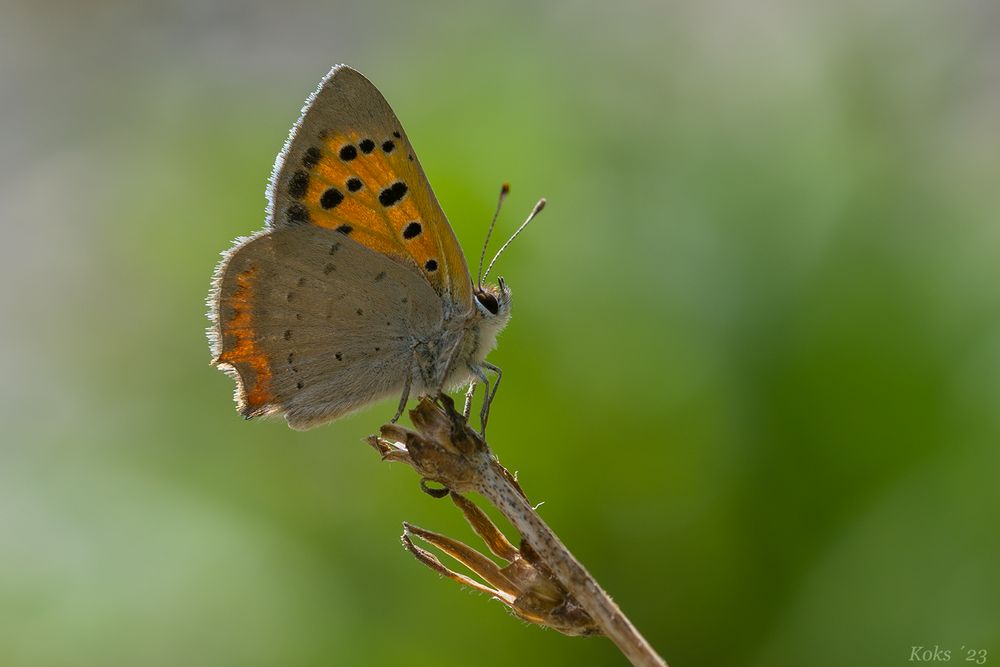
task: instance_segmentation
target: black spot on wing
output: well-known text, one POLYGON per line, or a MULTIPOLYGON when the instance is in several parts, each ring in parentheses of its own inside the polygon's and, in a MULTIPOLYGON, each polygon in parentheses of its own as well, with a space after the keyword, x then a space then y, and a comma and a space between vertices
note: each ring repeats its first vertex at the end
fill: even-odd
POLYGON ((288 185, 288 194, 295 199, 302 199, 305 195, 308 189, 310 177, 306 171, 302 170, 297 170, 290 179, 288 185))
POLYGON ((302 159, 303 166, 310 170, 318 164, 322 156, 320 149, 316 147, 310 147, 305 152, 302 159))
POLYGON ((334 208, 342 202, 345 196, 336 188, 328 188, 323 194, 320 199, 320 204, 323 209, 329 210, 334 208))
POLYGON ((288 225, 301 225, 310 223, 310 218, 308 210, 300 202, 289 205, 285 212, 288 225))
POLYGON ((346 186, 349 192, 357 192, 364 186, 361 180, 355 177, 350 177, 346 182, 346 186))
POLYGON ((368 154, 372 152, 375 148, 375 144, 373 140, 367 138, 359 142, 358 146, 363 153, 368 154))
POLYGON ((422 231, 422 227, 419 221, 411 221, 404 229, 402 234, 405 239, 410 240, 420 235, 422 231))
POLYGON ((380 192, 379 197, 379 202, 385 207, 389 207, 394 205, 401 201, 408 191, 407 185, 402 181, 397 181, 380 192))
POLYGON ((351 161, 357 157, 357 149, 352 145, 349 144, 342 147, 339 152, 339 156, 341 160, 346 161, 351 161))
POLYGON ((382 143, 382 150, 387 154, 392 152, 395 147, 395 143, 391 140, 387 140, 382 143))
POLYGON ((438 266, 437 261, 433 259, 429 259, 425 264, 425 269, 429 272, 433 272, 437 270, 438 266))
POLYGON ((353 230, 352 226, 348 224, 344 224, 340 226, 334 231, 336 231, 345 235, 350 234, 353 230))

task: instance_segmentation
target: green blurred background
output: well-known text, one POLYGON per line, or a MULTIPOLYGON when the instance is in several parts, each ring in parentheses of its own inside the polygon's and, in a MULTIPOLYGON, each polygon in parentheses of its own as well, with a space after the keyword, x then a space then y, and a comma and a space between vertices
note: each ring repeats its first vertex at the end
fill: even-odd
POLYGON ((0 245, 2 457, 0 461, 0 665, 623 665, 606 639, 572 639, 516 621, 497 603, 432 575, 399 547, 403 519, 471 542, 474 538, 452 506, 420 493, 411 470, 380 463, 361 439, 393 413, 392 400, 318 431, 296 434, 279 421, 245 423, 233 409, 231 380, 209 366, 204 299, 219 251, 263 224, 265 179, 303 100, 333 63, 348 62, 371 78, 395 107, 465 248, 477 254, 501 181, 514 184, 498 236, 513 228, 540 195, 550 207, 499 263, 515 292, 514 318, 491 359, 507 373, 491 421, 491 442, 549 521, 672 665, 885 665, 906 663, 913 646, 989 651, 989 662, 1000 660, 1000 103, 1000 7, 994 2, 762 2, 466 3, 190 2, 3 3, 0 24, 0 245))

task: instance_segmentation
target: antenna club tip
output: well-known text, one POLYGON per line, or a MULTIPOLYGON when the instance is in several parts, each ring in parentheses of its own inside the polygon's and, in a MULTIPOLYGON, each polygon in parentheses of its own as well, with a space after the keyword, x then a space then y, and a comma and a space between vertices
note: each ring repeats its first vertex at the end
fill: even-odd
POLYGON ((502 184, 501 191, 501 195, 505 195, 509 194, 510 190, 510 184, 506 182, 502 184))
POLYGON ((536 205, 534 209, 535 213, 539 212, 544 209, 547 203, 547 201, 545 198, 541 198, 536 205))

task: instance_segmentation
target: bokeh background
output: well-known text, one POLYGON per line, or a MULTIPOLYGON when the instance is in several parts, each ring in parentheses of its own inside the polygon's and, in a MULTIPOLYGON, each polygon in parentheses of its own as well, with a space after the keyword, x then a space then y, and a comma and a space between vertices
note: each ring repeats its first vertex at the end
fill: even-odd
POLYGON ((393 412, 392 400, 326 428, 296 434, 279 421, 245 423, 233 409, 231 380, 209 366, 204 299, 219 251, 263 224, 265 179, 304 98, 334 62, 348 62, 371 78, 394 105, 468 254, 477 254, 501 181, 514 184, 498 236, 504 236, 543 194, 550 207, 499 263, 515 292, 514 317, 492 359, 507 373, 490 423, 493 445, 549 521, 672 665, 885 665, 906 663, 914 646, 941 647, 960 663, 971 648, 1000 661, 1000 8, 995 2, 616 2, 610 3, 192 2, 4 2, 0 22, 0 259, 2 454, 0 461, 0 665, 623 665, 610 641, 568 638, 509 618, 500 604, 432 575, 399 547, 403 519, 471 542, 474 538, 452 506, 420 493, 412 471, 382 463, 361 440, 393 412))

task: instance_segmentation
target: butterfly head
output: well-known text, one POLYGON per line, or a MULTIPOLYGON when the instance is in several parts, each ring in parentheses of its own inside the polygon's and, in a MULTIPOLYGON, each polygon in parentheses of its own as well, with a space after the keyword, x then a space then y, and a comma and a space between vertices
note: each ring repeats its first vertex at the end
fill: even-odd
POLYGON ((494 318, 506 323, 510 316, 511 297, 509 288, 501 276, 498 285, 486 284, 477 287, 474 293, 476 307, 481 317, 488 320, 494 318))
POLYGON ((500 329, 506 324, 510 317, 511 298, 509 289, 503 278, 499 278, 497 286, 484 283, 498 258, 514 239, 544 207, 546 202, 541 198, 528 217, 494 256, 484 272, 483 267, 486 249, 503 203, 510 190, 509 185, 505 183, 502 187, 495 212, 489 226, 480 259, 477 279, 474 285, 474 294, 476 306, 480 316, 485 321, 495 323, 500 329))

